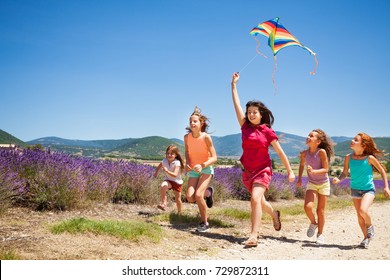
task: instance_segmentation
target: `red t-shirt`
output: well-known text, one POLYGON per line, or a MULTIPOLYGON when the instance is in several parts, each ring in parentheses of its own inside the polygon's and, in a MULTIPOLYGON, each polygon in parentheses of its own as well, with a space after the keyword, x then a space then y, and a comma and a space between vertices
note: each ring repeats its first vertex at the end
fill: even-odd
POLYGON ((255 126, 246 122, 241 126, 242 136, 242 145, 243 153, 240 160, 244 167, 246 171, 254 172, 272 166, 271 160, 268 149, 272 141, 279 139, 273 129, 263 124, 255 126))

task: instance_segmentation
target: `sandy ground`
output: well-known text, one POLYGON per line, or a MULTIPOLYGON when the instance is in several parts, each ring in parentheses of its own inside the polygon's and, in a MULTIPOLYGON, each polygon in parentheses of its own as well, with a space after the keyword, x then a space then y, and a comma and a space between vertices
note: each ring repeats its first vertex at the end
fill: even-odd
MULTIPOLYGON (((108 236, 99 236, 91 234, 51 234, 47 226, 55 222, 75 217, 83 217, 93 219, 108 219, 121 220, 138 219, 152 221, 153 217, 162 213, 157 209, 153 207, 130 205, 101 205, 84 210, 61 212, 37 212, 22 208, 12 208, 0 217, 0 252, 13 252, 23 260, 179 260, 253 260, 257 259, 274 260, 390 260, 390 202, 373 204, 371 211, 376 231, 376 235, 367 250, 356 247, 362 239, 362 234, 358 226, 355 212, 352 206, 341 210, 327 211, 327 222, 325 228, 326 244, 320 246, 315 243, 315 239, 306 237, 308 221, 302 210, 302 215, 292 216, 282 215, 282 230, 278 232, 274 231, 270 218, 263 219, 263 224, 260 230, 259 246, 254 248, 244 248, 242 243, 248 236, 251 221, 233 221, 235 227, 227 228, 211 227, 208 232, 199 234, 194 231, 196 224, 189 224, 173 225, 168 222, 158 222, 164 229, 163 239, 157 244, 147 241, 136 243, 108 236)), ((210 212, 211 218, 217 209, 225 206, 249 209, 249 202, 230 201, 215 206, 210 212)), ((197 212, 197 206, 186 204, 186 211, 197 212)), ((279 203, 273 203, 274 207, 278 207, 279 203)))

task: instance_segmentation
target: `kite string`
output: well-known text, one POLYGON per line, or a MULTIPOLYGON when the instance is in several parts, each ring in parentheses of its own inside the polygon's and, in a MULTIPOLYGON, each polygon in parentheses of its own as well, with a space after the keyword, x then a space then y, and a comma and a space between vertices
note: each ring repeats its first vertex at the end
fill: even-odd
POLYGON ((259 54, 263 56, 264 58, 268 58, 268 57, 259 51, 260 43, 259 39, 258 41, 255 37, 253 37, 254 39, 257 43, 256 50, 257 54, 241 69, 238 73, 242 72, 259 54))
POLYGON ((237 73, 241 73, 254 59, 258 56, 258 52, 245 66, 237 73))

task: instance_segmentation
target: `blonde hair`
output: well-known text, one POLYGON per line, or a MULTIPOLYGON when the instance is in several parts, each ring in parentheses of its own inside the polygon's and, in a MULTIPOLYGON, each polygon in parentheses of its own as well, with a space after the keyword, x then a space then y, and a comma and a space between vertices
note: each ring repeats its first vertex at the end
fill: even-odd
MULTIPOLYGON (((201 114, 201 111, 199 107, 197 106, 195 106, 194 110, 190 117, 194 116, 198 116, 201 123, 201 131, 206 133, 209 126, 209 120, 205 115, 201 114)), ((189 132, 191 132, 191 128, 190 127, 186 127, 186 130, 189 132)))

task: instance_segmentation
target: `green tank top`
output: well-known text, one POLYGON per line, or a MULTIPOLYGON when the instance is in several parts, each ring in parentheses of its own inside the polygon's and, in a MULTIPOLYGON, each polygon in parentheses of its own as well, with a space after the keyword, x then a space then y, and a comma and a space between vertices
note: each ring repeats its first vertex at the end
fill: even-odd
POLYGON ((375 189, 375 186, 373 180, 373 171, 372 167, 369 163, 368 160, 368 156, 364 159, 360 160, 356 160, 352 158, 352 155, 350 155, 350 168, 351 180, 350 184, 352 189, 361 190, 366 190, 375 189))

